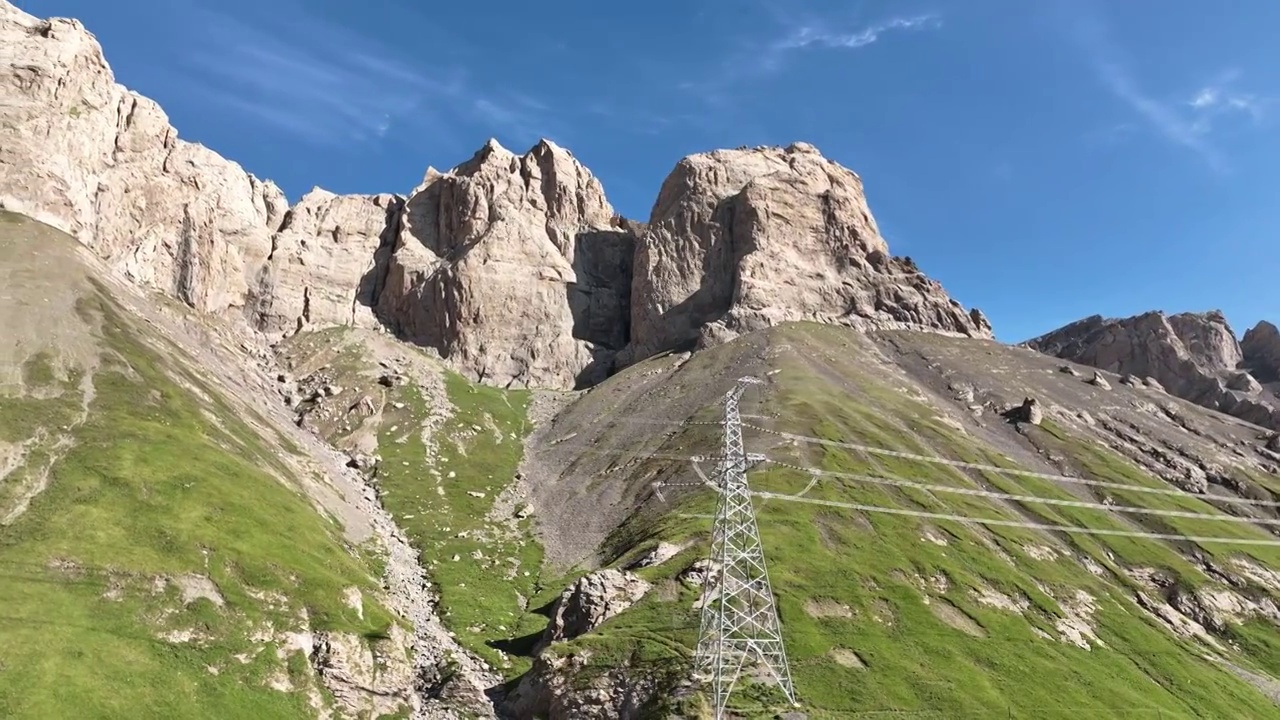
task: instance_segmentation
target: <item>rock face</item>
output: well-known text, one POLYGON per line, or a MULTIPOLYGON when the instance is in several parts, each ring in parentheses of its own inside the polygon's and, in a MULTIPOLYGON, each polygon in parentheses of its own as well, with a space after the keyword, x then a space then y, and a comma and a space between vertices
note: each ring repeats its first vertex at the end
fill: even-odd
POLYGON ((632 668, 619 666, 587 678, 580 677, 591 656, 590 651, 560 653, 551 643, 571 639, 590 632, 612 617, 624 611, 640 600, 651 588, 650 584, 633 573, 610 568, 585 575, 563 591, 552 606, 551 619, 535 650, 537 655, 533 667, 506 699, 505 710, 509 717, 585 718, 636 718, 652 698, 661 680, 632 668))
MULTIPOLYGON (((1118 320, 1092 316, 1030 341, 1026 345, 1041 352, 1116 373, 1148 378, 1171 394, 1212 409, 1218 410, 1265 427, 1280 428, 1280 410, 1274 400, 1262 392, 1262 385, 1246 370, 1250 364, 1244 350, 1220 311, 1171 315, 1155 312, 1118 320)), ((1250 352, 1255 359, 1253 365, 1267 365, 1267 329, 1260 327, 1251 331, 1250 352)))
POLYGON ((1280 382, 1280 330, 1272 323, 1262 321, 1245 333, 1241 345, 1244 361, 1256 378, 1265 383, 1280 382))
POLYGON ((491 140, 471 160, 444 174, 429 169, 423 184, 406 200, 378 309, 395 331, 414 342, 436 349, 441 356, 480 380, 502 385, 574 386, 578 375, 601 356, 620 348, 626 336, 627 299, 633 239, 617 219, 598 180, 568 152, 545 140, 520 157, 491 140))
POLYGON ((97 41, 77 20, 37 20, 0 0, 0 128, 0 206, 73 233, 124 277, 206 312, 243 317, 246 327, 274 339, 307 327, 382 325, 409 341, 434 349, 449 365, 475 379, 506 386, 572 387, 594 384, 614 370, 667 350, 711 343, 787 320, 813 320, 866 328, 910 328, 990 338, 990 325, 979 311, 966 312, 907 258, 892 258, 868 210, 859 177, 805 145, 717 151, 684 158, 664 183, 647 226, 616 216, 598 180, 567 151, 546 140, 519 156, 491 141, 469 160, 443 174, 429 168, 422 184, 405 197, 391 194, 340 196, 315 188, 290 209, 282 191, 200 145, 180 140, 159 105, 116 84, 97 41))
POLYGON ((260 268, 251 289, 248 318, 255 327, 270 333, 293 332, 308 326, 352 325, 362 327, 379 326, 373 311, 381 291, 404 200, 396 195, 337 195, 316 187, 286 213, 279 231, 272 238, 271 253, 260 268))
POLYGON ((200 145, 180 141, 160 106, 117 85, 96 41, 78 21, 65 19, 38 20, 0 1, 0 94, 0 123, 6 139, 0 145, 0 208, 18 212, 72 233, 129 280, 171 295, 202 311, 218 313, 243 306, 252 279, 271 250, 271 234, 283 218, 287 204, 281 191, 200 145))
POLYGON ((791 320, 813 320, 865 327, 912 327, 990 338, 992 328, 978 310, 967 313, 908 259, 892 258, 867 207, 859 176, 824 157, 810 145, 798 143, 786 148, 720 150, 681 159, 662 187, 635 256, 631 322, 632 340, 620 361, 625 364, 660 352, 791 320))
POLYGON ((625 667, 612 668, 602 673, 589 667, 590 651, 563 656, 544 654, 536 658, 530 671, 506 700, 504 707, 507 718, 547 718, 551 720, 635 720, 642 717, 656 717, 647 708, 661 688, 676 684, 669 678, 657 677, 625 667))
POLYGON ((319 633, 315 640, 310 659, 322 681, 329 690, 346 717, 369 716, 395 713, 412 704, 416 699, 413 695, 413 663, 407 656, 408 641, 398 626, 393 625, 390 638, 382 643, 387 646, 376 653, 362 637, 349 633, 319 633))

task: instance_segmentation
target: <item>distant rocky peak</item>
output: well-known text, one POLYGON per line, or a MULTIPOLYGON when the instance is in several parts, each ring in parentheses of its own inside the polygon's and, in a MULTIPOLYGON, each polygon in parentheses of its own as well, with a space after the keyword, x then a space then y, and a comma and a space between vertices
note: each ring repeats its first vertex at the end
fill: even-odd
POLYGON ((911 263, 891 257, 866 202, 860 177, 850 170, 823 157, 814 146, 796 142, 788 147, 769 146, 715 150, 683 157, 664 182, 636 251, 632 296, 632 341, 619 360, 624 365, 665 350, 704 345, 787 321, 804 320, 841 324, 864 329, 901 328, 990 337, 992 330, 981 313, 968 313, 934 281, 914 271, 911 263))
POLYGON ((1170 315, 1155 310, 1128 318, 1104 320, 1095 315, 1026 342, 1029 347, 1045 353, 1123 375, 1154 378, 1173 395, 1266 427, 1280 430, 1280 407, 1261 384, 1270 381, 1266 368, 1280 369, 1280 337, 1276 343, 1265 342, 1266 331, 1247 333, 1245 344, 1239 342, 1221 310, 1187 312, 1170 315))

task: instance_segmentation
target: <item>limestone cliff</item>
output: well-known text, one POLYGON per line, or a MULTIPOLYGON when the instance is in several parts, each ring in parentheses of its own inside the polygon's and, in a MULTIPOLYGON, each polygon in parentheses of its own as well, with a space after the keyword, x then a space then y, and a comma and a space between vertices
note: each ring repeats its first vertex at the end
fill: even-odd
POLYGON ((600 355, 616 350, 624 343, 632 238, 615 217, 598 180, 567 151, 545 140, 520 157, 491 140, 470 160, 444 174, 431 170, 405 203, 384 289, 378 303, 379 313, 392 328, 406 338, 437 350, 442 357, 479 380, 504 385, 574 386, 577 376, 600 355))
POLYGON ((992 328, 979 311, 965 312, 938 284, 921 273, 910 259, 892 258, 867 205, 859 176, 826 158, 810 145, 797 143, 785 148, 770 147, 716 151, 683 158, 664 183, 636 253, 632 299, 632 341, 622 362, 638 361, 656 352, 752 330, 790 320, 813 320, 865 328, 912 328, 990 338, 992 328))
POLYGON ((390 250, 396 233, 404 199, 394 195, 337 195, 316 187, 287 212, 279 232, 273 236, 270 256, 260 268, 251 292, 248 318, 255 327, 269 333, 292 332, 308 326, 350 325, 375 328, 378 324, 373 311, 385 277, 390 250))
POLYGON ((0 123, 5 139, 0 145, 0 208, 19 212, 71 233, 130 280, 173 296, 198 309, 216 314, 243 306, 251 281, 271 249, 271 234, 283 216, 288 204, 277 186, 259 180, 205 147, 180 140, 159 105, 117 84, 96 40, 76 19, 38 20, 0 1, 0 123))
POLYGON ((1280 329, 1270 322, 1262 321, 1245 333, 1241 344, 1241 348, 1244 362, 1258 379, 1266 384, 1280 382, 1280 329))

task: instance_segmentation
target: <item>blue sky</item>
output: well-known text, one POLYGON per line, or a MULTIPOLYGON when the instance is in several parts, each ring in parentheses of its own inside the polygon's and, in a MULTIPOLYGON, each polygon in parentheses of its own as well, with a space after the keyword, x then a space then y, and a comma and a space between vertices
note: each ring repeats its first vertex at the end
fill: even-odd
POLYGON ((1074 0, 866 1, 655 0, 647 3, 557 2, 420 3, 407 0, 22 0, 32 14, 78 16, 100 38, 119 81, 161 102, 184 138, 203 143, 281 185, 293 200, 315 184, 337 192, 407 192, 430 165, 446 169, 466 159, 490 136, 521 152, 543 135, 570 149, 600 178, 613 205, 625 215, 646 220, 660 183, 681 156, 718 147, 809 141, 863 177, 872 210, 894 254, 909 255, 963 303, 986 310, 1002 340, 1018 341, 1087 315, 1222 309, 1239 332, 1263 318, 1280 321, 1280 42, 1280 2, 1235 0, 1210 10, 1193 0, 1074 0))

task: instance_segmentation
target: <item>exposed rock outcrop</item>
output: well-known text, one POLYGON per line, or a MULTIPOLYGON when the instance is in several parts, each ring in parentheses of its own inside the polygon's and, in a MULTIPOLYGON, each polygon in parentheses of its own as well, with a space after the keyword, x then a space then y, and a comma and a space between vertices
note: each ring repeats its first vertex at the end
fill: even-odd
POLYGON ((397 625, 393 625, 388 639, 381 642, 381 647, 374 648, 361 636, 349 633, 320 633, 316 635, 310 659, 325 686, 330 690, 344 717, 374 716, 396 713, 413 703, 413 663, 406 653, 409 642, 397 625))
POLYGON ((501 385, 574 386, 579 373, 620 346, 626 335, 627 300, 623 291, 630 283, 631 236, 616 218, 597 179, 567 151, 545 140, 521 157, 490 141, 472 159, 443 175, 429 168, 425 181, 406 200, 386 282, 378 305, 381 315, 404 337, 437 350, 441 356, 477 379, 501 385))
POLYGON ((1039 425, 1043 421, 1044 413, 1043 409, 1035 398, 1027 397, 1021 404, 1013 407, 1004 412, 1004 416, 1011 422, 1039 425))
POLYGON ((404 199, 394 195, 338 195, 315 187, 287 212, 279 232, 273 236, 270 256, 260 269, 250 294, 249 319, 256 328, 272 333, 293 332, 308 326, 350 325, 375 328, 378 324, 373 311, 381 290, 404 199))
POLYGON ((0 208, 18 212, 69 232, 131 281, 173 296, 202 311, 220 313, 243 306, 251 281, 271 250, 271 235, 282 219, 288 202, 276 185, 259 180, 203 146, 181 141, 159 105, 116 84, 96 39, 75 19, 38 20, 0 1, 1 124, 5 139, 0 145, 0 208))
MULTIPOLYGON (((1221 311, 1172 315, 1154 311, 1124 319, 1105 319, 1100 316, 1092 316, 1027 342, 1028 346, 1041 352, 1115 373, 1146 377, 1153 380, 1152 387, 1162 387, 1170 394, 1265 427, 1280 428, 1280 410, 1275 402, 1264 395, 1257 380, 1244 370, 1249 361, 1221 311)), ((1260 333, 1256 327, 1250 346, 1256 355, 1265 356, 1265 328, 1260 333)))
POLYGON ((608 619, 627 609, 642 598, 650 588, 650 584, 635 574, 610 568, 591 573, 580 578, 563 592, 553 605, 550 622, 542 640, 543 645, 560 640, 570 639, 592 631, 608 619))
POLYGON ((554 641, 568 640, 590 632, 612 617, 624 611, 640 600, 651 588, 649 583, 633 573, 610 568, 584 575, 564 591, 552 606, 551 620, 535 650, 538 654, 533 667, 506 700, 505 709, 510 717, 588 718, 636 718, 653 698, 661 679, 643 670, 613 663, 606 667, 592 666, 590 650, 565 650, 550 646, 554 641))
POLYGON ((1245 333, 1241 343, 1242 352, 1245 363, 1257 379, 1266 383, 1280 382, 1280 329, 1270 322, 1262 321, 1245 333))
POLYGON ((521 718, 544 717, 550 720, 630 720, 646 716, 645 711, 658 692, 659 687, 672 684, 670 678, 659 677, 627 667, 592 668, 590 651, 563 655, 544 653, 535 660, 531 670, 507 699, 504 708, 508 716, 521 718))
POLYGON ((631 301, 632 339, 619 361, 624 365, 668 349, 686 347, 790 320, 814 320, 863 327, 911 327, 990 338, 992 328, 979 311, 965 312, 938 284, 921 273, 909 258, 892 258, 866 204, 859 176, 822 156, 814 147, 798 142, 786 148, 769 147, 717 151, 684 157, 664 183, 636 252, 631 301))

